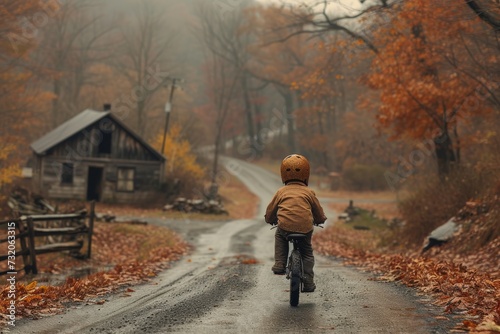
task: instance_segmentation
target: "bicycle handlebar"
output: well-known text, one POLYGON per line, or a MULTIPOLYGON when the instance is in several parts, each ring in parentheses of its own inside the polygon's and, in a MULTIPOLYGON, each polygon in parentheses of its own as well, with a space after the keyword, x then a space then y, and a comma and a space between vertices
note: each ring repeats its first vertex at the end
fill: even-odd
MULTIPOLYGON (((272 230, 274 229, 277 228, 277 223, 268 223, 273 226, 269 229, 272 230)), ((313 226, 320 227, 320 228, 324 228, 325 227, 321 225, 323 224, 313 224, 313 226)))

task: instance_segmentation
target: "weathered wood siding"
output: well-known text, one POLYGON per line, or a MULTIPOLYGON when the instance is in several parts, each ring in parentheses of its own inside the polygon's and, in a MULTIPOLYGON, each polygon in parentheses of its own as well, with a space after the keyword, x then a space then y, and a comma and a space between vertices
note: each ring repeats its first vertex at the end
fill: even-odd
POLYGON ((43 161, 42 157, 35 154, 33 156, 33 176, 32 180, 34 188, 35 191, 40 193, 41 191, 41 187, 42 177, 41 172, 42 174, 42 165, 43 161))
POLYGON ((106 117, 99 122, 51 149, 47 155, 60 157, 64 157, 70 160, 75 160, 87 158, 101 158, 148 161, 159 161, 159 159, 148 149, 112 120, 106 117), (99 146, 108 135, 111 135, 111 154, 99 153, 99 146))
POLYGON ((87 192, 87 181, 88 165, 82 161, 74 161, 73 178, 73 184, 61 184, 62 163, 71 162, 65 159, 48 157, 44 157, 42 161, 41 174, 41 190, 42 194, 50 198, 65 199, 74 199, 85 200, 87 192))
POLYGON ((115 164, 108 167, 105 171, 105 181, 103 189, 103 201, 117 203, 147 202, 157 198, 160 190, 160 166, 156 164, 115 164), (118 168, 135 168, 134 183, 134 191, 130 192, 117 190, 118 172, 118 168))
POLYGON ((42 168, 42 179, 41 186, 39 191, 49 198, 85 200, 87 195, 88 179, 88 171, 90 167, 98 167, 103 168, 103 173, 101 198, 101 202, 126 203, 145 202, 158 197, 160 184, 161 163, 157 162, 135 162, 129 161, 100 163, 96 160, 86 161, 75 161, 73 172, 73 184, 61 184, 62 164, 69 161, 62 159, 44 157, 42 168), (134 190, 129 192, 117 190, 118 175, 118 168, 134 168, 134 190))

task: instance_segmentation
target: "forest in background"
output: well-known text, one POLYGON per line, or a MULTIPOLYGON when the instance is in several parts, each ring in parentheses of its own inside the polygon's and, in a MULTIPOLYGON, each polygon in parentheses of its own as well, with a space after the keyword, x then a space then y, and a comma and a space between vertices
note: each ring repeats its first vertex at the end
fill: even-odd
POLYGON ((498 190, 500 99, 499 29, 500 11, 498 3, 492 0, 427 2, 422 0, 349 2, 319 1, 297 5, 277 2, 235 1, 107 1, 103 0, 36 1, 2 2, 1 19, 0 109, 0 188, 5 194, 31 156, 28 144, 87 108, 101 110, 104 103, 111 103, 113 112, 140 135, 160 150, 163 141, 164 107, 169 98, 173 77, 177 80, 165 153, 169 160, 169 177, 218 181, 217 156, 228 153, 249 161, 264 157, 281 157, 292 152, 302 153, 311 160, 314 174, 342 173, 343 187, 356 190, 398 189, 426 184, 435 185, 450 179, 474 184, 463 197, 478 196, 486 184, 498 190), (206 151, 208 146, 217 158, 213 164, 196 153, 206 151))

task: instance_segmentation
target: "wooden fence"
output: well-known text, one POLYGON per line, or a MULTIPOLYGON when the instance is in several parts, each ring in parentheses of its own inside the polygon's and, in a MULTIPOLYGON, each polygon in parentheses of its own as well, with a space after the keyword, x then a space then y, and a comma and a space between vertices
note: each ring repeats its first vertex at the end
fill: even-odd
POLYGON ((90 212, 82 211, 78 213, 66 214, 31 215, 5 221, 0 221, 0 228, 4 225, 9 226, 8 231, 15 231, 14 236, 8 233, 6 238, 0 240, 0 245, 1 249, 7 249, 7 254, 0 254, 0 262, 4 261, 8 261, 7 270, 0 272, 0 276, 21 270, 25 270, 26 274, 38 274, 36 256, 42 254, 54 252, 69 251, 77 254, 82 258, 91 258, 91 245, 95 213, 94 211, 95 205, 93 201, 90 206, 90 212), (17 261, 12 261, 13 257, 23 256, 23 268, 12 267, 12 263, 17 263, 17 261), (82 247, 86 242, 86 249, 82 251, 82 247), (18 247, 12 247, 13 244, 18 247), (42 240, 44 243, 40 244, 42 240))

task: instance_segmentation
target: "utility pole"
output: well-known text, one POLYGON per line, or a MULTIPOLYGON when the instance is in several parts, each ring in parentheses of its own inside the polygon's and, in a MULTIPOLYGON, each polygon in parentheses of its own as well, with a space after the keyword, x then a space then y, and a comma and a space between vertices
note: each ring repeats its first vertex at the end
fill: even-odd
POLYGON ((181 79, 176 78, 172 78, 172 84, 169 99, 165 105, 165 109, 166 117, 164 130, 162 148, 160 153, 165 154, 165 147, 166 137, 168 129, 169 123, 170 114, 172 109, 172 105, 175 87, 176 81, 181 79))

